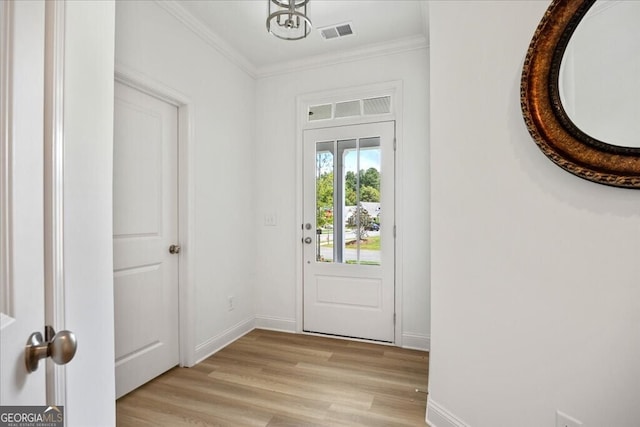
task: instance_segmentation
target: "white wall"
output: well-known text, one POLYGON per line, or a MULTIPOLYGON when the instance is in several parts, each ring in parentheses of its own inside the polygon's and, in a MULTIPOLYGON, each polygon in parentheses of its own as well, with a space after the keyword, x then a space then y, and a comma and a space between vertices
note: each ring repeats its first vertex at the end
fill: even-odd
POLYGON ((70 1, 65 3, 64 92, 64 210, 65 325, 78 337, 78 350, 72 362, 66 367, 67 391, 65 407, 66 423, 69 427, 110 426, 115 425, 114 353, 112 238, 113 61, 115 5, 113 1, 80 2, 70 1))
POLYGON ((429 326, 429 294, 428 115, 428 50, 421 49, 412 51, 259 79, 257 83, 255 166, 255 199, 253 220, 257 245, 256 282, 256 309, 258 326, 295 330, 297 289, 296 274, 296 251, 300 244, 299 234, 300 226, 296 213, 300 201, 296 200, 296 166, 300 159, 296 158, 296 144, 300 143, 302 135, 296 135, 296 96, 314 92, 399 80, 403 81, 404 134, 400 136, 402 158, 398 159, 398 168, 402 178, 402 188, 398 191, 404 198, 398 201, 397 222, 402 229, 403 259, 397 260, 403 281, 403 331, 407 342, 428 346, 429 326), (264 214, 276 214, 277 226, 264 226, 264 214))
POLYGON ((557 408, 590 426, 632 427, 640 420, 640 362, 640 192, 606 187, 579 179, 557 167, 536 148, 524 125, 519 106, 519 84, 522 64, 530 39, 549 2, 445 1, 430 4, 431 45, 432 309, 429 399, 430 419, 434 427, 457 425, 454 416, 472 426, 553 426, 557 408))
POLYGON ((253 288, 254 244, 256 240, 253 234, 254 156, 253 152, 255 81, 183 25, 154 2, 142 1, 116 2, 116 63, 172 89, 190 100, 189 108, 193 128, 190 155, 193 192, 192 234, 194 239, 185 250, 192 259, 193 270, 191 274, 195 291, 196 358, 204 357, 224 343, 227 338, 225 331, 232 335, 252 324, 254 315, 253 288), (230 294, 234 296, 236 308, 232 311, 227 310, 227 298, 230 294))

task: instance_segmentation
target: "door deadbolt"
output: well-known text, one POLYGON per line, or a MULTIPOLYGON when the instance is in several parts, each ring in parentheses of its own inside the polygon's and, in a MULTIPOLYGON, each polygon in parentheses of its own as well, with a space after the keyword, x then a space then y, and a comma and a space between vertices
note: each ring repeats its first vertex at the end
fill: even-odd
POLYGON ((26 343, 25 352, 25 361, 27 372, 31 373, 37 370, 40 359, 51 357, 54 363, 61 365, 66 364, 72 360, 77 350, 77 340, 74 334, 66 329, 57 333, 48 325, 45 329, 47 338, 45 340, 40 332, 33 332, 26 343))
POLYGON ((182 248, 178 245, 174 245, 176 244, 169 246, 169 253, 173 254, 177 254, 180 253, 181 249, 182 248))
POLYGON ((304 243, 309 244, 313 243, 312 242, 312 238, 311 237, 307 237, 303 239, 304 243))

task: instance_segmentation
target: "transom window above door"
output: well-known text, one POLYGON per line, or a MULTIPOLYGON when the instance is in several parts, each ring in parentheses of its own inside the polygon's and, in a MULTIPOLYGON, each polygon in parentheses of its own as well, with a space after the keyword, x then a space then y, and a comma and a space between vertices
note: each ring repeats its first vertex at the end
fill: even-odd
POLYGON ((308 122, 314 121, 338 119, 342 118, 364 116, 369 116, 383 114, 389 114, 391 111, 391 96, 379 96, 381 97, 367 98, 336 102, 310 106, 308 110, 308 122))

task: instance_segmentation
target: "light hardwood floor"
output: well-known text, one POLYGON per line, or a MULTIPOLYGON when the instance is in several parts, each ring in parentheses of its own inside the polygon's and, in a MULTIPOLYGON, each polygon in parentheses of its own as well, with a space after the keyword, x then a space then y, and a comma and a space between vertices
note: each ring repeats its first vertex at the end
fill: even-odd
POLYGON ((426 391, 428 370, 428 353, 388 346, 322 337, 260 330, 254 330, 193 368, 175 368, 117 401, 117 427, 138 426, 228 426, 232 427, 249 426, 364 426, 368 427, 425 426, 426 391))

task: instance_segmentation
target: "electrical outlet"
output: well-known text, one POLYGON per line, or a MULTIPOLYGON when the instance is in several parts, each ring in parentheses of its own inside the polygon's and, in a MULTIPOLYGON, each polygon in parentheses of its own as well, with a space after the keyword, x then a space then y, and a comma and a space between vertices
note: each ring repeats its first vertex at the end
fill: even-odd
POLYGON ((583 426, 582 422, 581 422, 570 416, 560 411, 556 411, 556 427, 579 427, 583 426))
POLYGON ((234 310, 234 297, 232 296, 228 296, 228 310, 230 311, 234 310))

